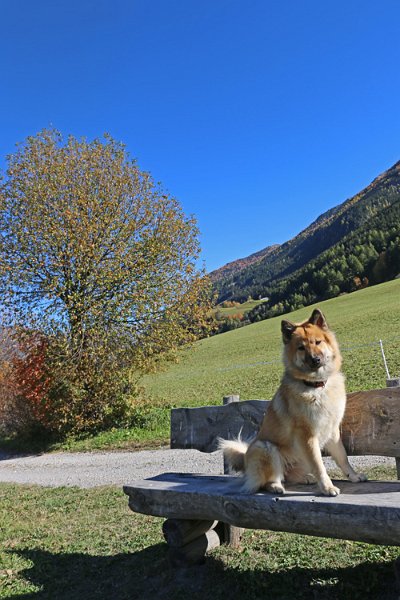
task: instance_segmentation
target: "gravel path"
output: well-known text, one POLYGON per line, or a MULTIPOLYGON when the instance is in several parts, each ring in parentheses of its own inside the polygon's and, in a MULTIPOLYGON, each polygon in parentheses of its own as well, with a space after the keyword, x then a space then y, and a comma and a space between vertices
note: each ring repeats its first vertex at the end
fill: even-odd
POLYGON ((151 477, 164 472, 187 472, 220 473, 222 468, 222 455, 218 452, 206 454, 193 450, 175 450, 165 449, 134 452, 53 453, 35 456, 15 457, 0 456, 0 482, 26 483, 52 487, 67 486, 76 486, 84 488, 113 484, 121 485, 128 484, 136 479, 151 477))
MULTIPOLYGON (((86 488, 112 484, 119 485, 129 484, 137 479, 151 477, 164 472, 183 472, 217 474, 222 472, 222 456, 221 452, 206 454, 193 450, 178 450, 162 449, 156 450, 133 452, 58 453, 45 454, 37 456, 11 457, 0 453, 0 482, 9 482, 40 485, 49 487, 72 486, 86 488)), ((356 469, 362 470, 370 466, 378 464, 395 465, 395 459, 380 457, 351 457, 350 461, 356 469)), ((332 465, 332 461, 325 459, 329 469, 332 465)))

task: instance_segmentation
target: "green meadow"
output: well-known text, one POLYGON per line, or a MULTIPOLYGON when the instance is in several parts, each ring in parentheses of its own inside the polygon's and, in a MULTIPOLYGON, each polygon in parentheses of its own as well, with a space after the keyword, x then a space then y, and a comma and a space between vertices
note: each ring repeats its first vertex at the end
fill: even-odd
MULTIPOLYGON (((182 354, 178 363, 171 365, 162 372, 146 376, 142 381, 146 394, 159 406, 165 403, 169 406, 191 406, 221 403, 224 395, 239 394, 242 399, 270 399, 279 383, 282 373, 280 324, 283 317, 277 317, 200 341, 191 349, 182 354)), ((301 322, 309 317, 314 307, 318 306, 324 313, 330 326, 336 333, 343 354, 343 369, 346 375, 348 391, 386 387, 386 375, 379 342, 381 338, 391 376, 400 376, 400 279, 365 289, 298 310, 285 317, 295 322, 301 322)))
MULTIPOLYGON (((282 347, 280 328, 282 317, 277 317, 200 341, 180 354, 178 362, 167 365, 163 371, 142 377, 143 396, 135 406, 135 427, 100 432, 96 435, 78 439, 70 438, 61 443, 47 445, 44 449, 40 440, 0 439, 0 445, 4 450, 23 451, 59 450, 84 451, 125 448, 134 449, 155 447, 167 444, 169 439, 170 409, 174 407, 197 406, 222 403, 223 395, 239 394, 241 399, 270 399, 279 384, 282 373, 281 351, 282 347)), ((322 309, 331 327, 335 331, 341 347, 348 391, 363 390, 386 387, 386 373, 379 343, 381 338, 391 377, 400 375, 400 279, 389 282, 338 297, 315 305, 322 309)), ((315 306, 309 306, 284 317, 299 322, 308 318, 315 306)))
MULTIPOLYGON (((42 488, 35 486, 0 484, 0 598, 44 600, 188 600, 239 598, 254 600, 269 598, 276 600, 397 600, 393 565, 398 555, 398 548, 268 531, 246 530, 239 550, 223 545, 209 553, 205 565, 176 572, 169 567, 166 548, 161 529, 163 519, 134 513, 129 510, 127 498, 119 487, 85 489, 71 488, 42 488)), ((389 472, 369 471, 371 477, 395 478, 394 468, 389 472)))
MULTIPOLYGON (((86 439, 70 440, 57 447, 72 450, 90 450, 112 448, 127 448, 150 447, 169 443, 170 408, 197 406, 222 403, 223 395, 238 394, 242 400, 255 399, 270 399, 278 386, 282 375, 282 346, 280 328, 282 317, 277 317, 199 341, 191 348, 181 353, 178 362, 165 367, 163 371, 143 377, 141 383, 145 400, 137 404, 137 426, 129 429, 115 429, 86 439)), ((322 309, 331 327, 335 331, 341 347, 348 391, 355 391, 386 387, 386 373, 379 342, 381 339, 391 377, 400 375, 400 279, 390 282, 338 297, 315 305, 322 309)), ((310 316, 314 306, 309 306, 284 317, 297 322, 303 321, 310 316)))
MULTIPOLYGON (((256 599, 266 597, 278 600, 362 600, 367 599, 396 600, 398 596, 393 567, 399 548, 275 532, 246 530, 239 550, 223 546, 211 552, 205 565, 177 573, 169 567, 166 549, 161 530, 162 519, 133 513, 128 508, 127 498, 118 486, 91 489, 57 488, 0 484, 0 598, 28 598, 43 600, 81 598, 87 600, 148 600, 223 599, 227 597, 256 599)), ((72 450, 86 449, 149 446, 168 439, 170 407, 220 403, 223 395, 237 392, 243 399, 271 397, 281 377, 280 317, 198 342, 194 349, 183 354, 180 362, 169 366, 164 372, 145 377, 142 383, 150 400, 138 408, 138 428, 103 433, 89 440, 69 443, 72 450)), ((349 390, 385 387, 386 376, 379 344, 382 338, 391 375, 400 375, 400 281, 394 281, 319 304, 337 335, 342 348, 349 390)), ((395 465, 369 468, 368 474, 371 479, 396 479, 395 465)), ((308 307, 290 315, 291 320, 300 321, 310 316, 313 307, 308 307)))

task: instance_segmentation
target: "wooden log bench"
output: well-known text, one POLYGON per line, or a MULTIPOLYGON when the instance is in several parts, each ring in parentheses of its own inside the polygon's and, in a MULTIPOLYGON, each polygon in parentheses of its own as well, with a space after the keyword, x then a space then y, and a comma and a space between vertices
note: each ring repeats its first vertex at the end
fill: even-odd
MULTIPOLYGON (((239 493, 230 483, 234 476, 226 474, 216 475, 165 473, 152 478, 136 481, 124 487, 124 491, 129 497, 129 506, 133 511, 166 518, 163 527, 164 536, 168 544, 170 561, 173 566, 184 566, 202 563, 206 552, 225 542, 237 545, 242 528, 273 530, 389 545, 400 545, 400 480, 358 482, 337 481, 341 494, 335 497, 322 496, 315 485, 286 485, 286 495, 280 496, 265 492, 250 494, 239 493)), ((397 476, 400 479, 400 387, 348 394, 346 413, 342 425, 342 439, 349 455, 376 455, 396 458, 397 476)), ((241 432, 244 439, 255 434, 268 407, 268 401, 254 400, 238 402, 238 397, 227 397, 223 406, 175 409, 171 410, 171 448, 196 449, 206 453, 217 450, 217 437, 234 438, 241 432)))

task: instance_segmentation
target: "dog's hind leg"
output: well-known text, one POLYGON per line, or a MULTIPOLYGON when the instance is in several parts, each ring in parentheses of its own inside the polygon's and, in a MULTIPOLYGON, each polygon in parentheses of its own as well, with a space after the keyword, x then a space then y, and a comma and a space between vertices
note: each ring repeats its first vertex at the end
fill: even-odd
POLYGON ((249 446, 246 456, 245 481, 243 485, 243 491, 250 492, 255 492, 261 489, 265 489, 270 492, 278 494, 283 494, 285 490, 282 484, 283 476, 283 467, 280 454, 276 446, 266 441, 257 440, 249 446))
POLYGON ((327 443, 325 447, 326 450, 331 456, 342 471, 345 476, 352 482, 361 482, 367 480, 367 476, 363 473, 358 473, 354 471, 349 462, 346 451, 342 442, 338 431, 335 438, 327 443))
POLYGON ((316 481, 315 477, 310 473, 308 473, 303 467, 299 465, 294 465, 296 466, 291 466, 285 470, 285 482, 293 484, 314 484, 316 481))

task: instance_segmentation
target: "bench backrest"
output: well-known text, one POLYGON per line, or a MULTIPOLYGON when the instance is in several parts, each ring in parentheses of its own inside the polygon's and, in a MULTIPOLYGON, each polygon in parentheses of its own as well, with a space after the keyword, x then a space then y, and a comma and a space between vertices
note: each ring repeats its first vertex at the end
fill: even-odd
MULTIPOLYGON (((343 442, 349 455, 371 455, 400 457, 400 388, 387 388, 375 390, 348 393, 346 410, 341 429, 343 442)), ((259 428, 269 402, 265 400, 249 400, 247 401, 234 402, 221 406, 207 406, 196 408, 180 408, 171 410, 171 448, 197 449, 203 452, 214 452, 217 448, 217 438, 231 439, 237 437, 240 431, 242 439, 252 438, 259 428)))

